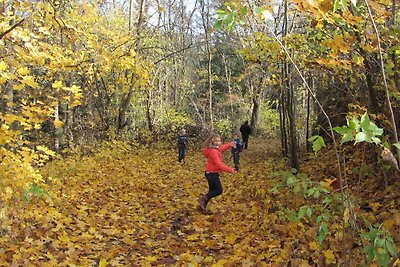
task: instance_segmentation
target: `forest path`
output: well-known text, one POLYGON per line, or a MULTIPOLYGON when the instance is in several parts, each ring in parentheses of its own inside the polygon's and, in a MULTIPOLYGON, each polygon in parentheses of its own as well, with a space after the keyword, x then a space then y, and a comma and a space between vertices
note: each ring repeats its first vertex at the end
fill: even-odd
MULTIPOLYGON (((221 179, 224 191, 222 195, 212 200, 209 204, 212 215, 205 215, 197 210, 197 198, 208 189, 204 174, 205 159, 199 149, 189 149, 184 165, 177 162, 177 151, 159 149, 117 150, 106 151, 89 157, 65 160, 49 165, 44 172, 45 177, 62 177, 66 180, 60 190, 52 193, 50 198, 38 199, 36 204, 24 207, 23 213, 17 216, 9 223, 12 239, 6 235, 0 238, 1 251, 0 262, 22 266, 205 266, 270 266, 285 260, 291 248, 283 248, 284 240, 279 237, 291 237, 290 231, 283 227, 272 227, 277 216, 268 214, 271 199, 268 192, 269 186, 267 176, 275 169, 283 168, 279 157, 270 152, 274 144, 262 144, 254 141, 241 155, 241 170, 237 175, 222 174, 221 179)), ((230 151, 225 153, 225 162, 232 166, 230 151)))

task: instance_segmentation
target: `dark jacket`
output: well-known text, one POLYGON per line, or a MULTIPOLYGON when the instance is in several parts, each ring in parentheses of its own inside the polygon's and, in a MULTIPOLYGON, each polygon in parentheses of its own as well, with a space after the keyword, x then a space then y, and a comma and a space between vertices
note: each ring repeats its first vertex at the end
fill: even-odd
POLYGON ((234 140, 234 144, 235 142, 236 147, 232 147, 231 151, 233 152, 231 153, 238 153, 242 152, 243 147, 239 138, 238 138, 234 140))
POLYGON ((245 123, 240 127, 240 131, 243 136, 249 136, 251 133, 251 128, 249 124, 247 123, 245 123))
POLYGON ((178 138, 178 146, 182 147, 186 147, 188 141, 188 137, 185 135, 179 135, 178 138))

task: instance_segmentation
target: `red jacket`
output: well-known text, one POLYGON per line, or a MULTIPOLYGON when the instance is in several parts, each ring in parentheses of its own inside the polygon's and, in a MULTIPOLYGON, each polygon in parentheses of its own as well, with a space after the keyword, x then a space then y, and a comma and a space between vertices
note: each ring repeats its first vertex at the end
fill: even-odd
POLYGON ((226 150, 231 148, 231 143, 228 143, 224 144, 218 148, 203 148, 202 151, 205 157, 207 157, 206 170, 206 172, 214 172, 212 173, 224 172, 233 173, 234 169, 230 167, 225 164, 224 163, 222 159, 222 151, 226 150))

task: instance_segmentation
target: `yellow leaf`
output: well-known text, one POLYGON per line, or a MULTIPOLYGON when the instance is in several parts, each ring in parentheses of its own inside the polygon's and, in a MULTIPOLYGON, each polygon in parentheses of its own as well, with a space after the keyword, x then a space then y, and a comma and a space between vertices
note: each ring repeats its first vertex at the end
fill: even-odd
POLYGON ((374 203, 369 203, 369 205, 372 209, 375 213, 381 206, 382 205, 378 202, 372 202, 374 203))
POLYGON ((309 243, 309 246, 311 250, 315 251, 319 249, 319 244, 318 246, 317 242, 313 241, 309 243))
POLYGON ((327 264, 336 263, 336 260, 334 255, 332 251, 333 250, 327 249, 329 250, 324 251, 324 254, 325 260, 327 264))
POLYGON ((6 73, 2 73, 1 76, 3 79, 9 80, 13 80, 17 78, 18 77, 14 74, 7 72, 6 73))
POLYGON ((35 82, 33 78, 33 76, 23 76, 22 80, 21 82, 30 86, 34 88, 37 88, 38 87, 38 83, 35 82))
POLYGON ((101 267, 106 267, 108 263, 107 260, 103 259, 101 259, 98 266, 101 267))
POLYGON ((44 146, 40 146, 40 145, 36 147, 36 149, 41 151, 48 155, 53 156, 55 156, 56 155, 54 151, 51 150, 44 146))
POLYGON ((234 244, 236 241, 238 237, 235 233, 232 233, 228 235, 228 237, 227 235, 225 239, 227 243, 232 244, 234 244))
POLYGON ((18 84, 14 84, 13 86, 13 89, 17 91, 21 90, 26 86, 22 83, 18 84))
POLYGON ((389 220, 385 220, 383 223, 383 226, 387 229, 391 229, 395 223, 395 220, 391 219, 387 219, 389 220))
POLYGON ((59 89, 63 87, 62 81, 56 81, 52 84, 52 88, 57 89, 59 89))
POLYGON ((220 260, 216 263, 211 266, 213 267, 224 267, 225 265, 228 261, 226 259, 222 259, 220 260))
POLYGON ((0 61, 0 71, 3 71, 7 69, 8 68, 7 64, 3 61, 0 61))
POLYGON ((189 235, 187 238, 188 241, 193 241, 197 240, 199 236, 197 235, 199 234, 191 234, 193 235, 189 235))
POLYGON ((5 193, 4 200, 8 200, 12 198, 13 194, 13 192, 11 188, 9 187, 8 187, 5 189, 5 193))
POLYGON ((57 129, 62 127, 64 124, 63 122, 59 120, 55 120, 54 123, 55 128, 57 128, 57 129))
POLYGON ((21 75, 23 76, 29 74, 30 72, 30 70, 26 67, 22 67, 18 69, 17 72, 21 75))

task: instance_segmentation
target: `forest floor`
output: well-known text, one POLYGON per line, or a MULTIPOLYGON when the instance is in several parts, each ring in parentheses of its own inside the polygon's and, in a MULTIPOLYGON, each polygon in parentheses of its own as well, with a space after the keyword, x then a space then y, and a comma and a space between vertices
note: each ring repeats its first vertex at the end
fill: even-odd
MULTIPOLYGON (((279 183, 270 175, 288 169, 277 150, 279 143, 250 140, 250 147, 241 154, 241 170, 237 175, 222 174, 223 194, 209 202, 210 215, 203 215, 197 208, 197 198, 207 191, 207 183, 204 177, 205 160, 198 148, 189 148, 184 165, 177 162, 177 151, 168 149, 136 148, 120 145, 86 157, 72 157, 50 163, 41 172, 51 186, 47 190, 32 187, 26 195, 26 200, 18 204, 8 218, 1 218, 0 245, 0 266, 216 266, 334 266, 347 262, 354 266, 363 261, 362 248, 353 245, 347 255, 343 256, 341 229, 340 224, 331 224, 336 234, 327 234, 325 245, 320 246, 316 238, 318 225, 309 220, 292 221, 283 211, 289 211, 303 200, 284 188, 278 193, 269 191, 279 183)), ((400 222, 398 198, 392 197, 396 204, 385 212, 393 233, 399 233, 400 222)), ((381 205, 371 201, 372 211, 370 216, 377 216, 381 205)), ((232 160, 228 152, 225 157, 225 162, 232 166, 232 160)), ((335 163, 325 160, 326 168, 330 168, 335 163)), ((316 173, 321 172, 325 167, 316 167, 316 173)), ((310 171, 315 163, 307 163, 310 171)))

